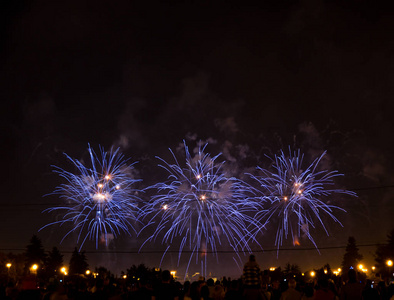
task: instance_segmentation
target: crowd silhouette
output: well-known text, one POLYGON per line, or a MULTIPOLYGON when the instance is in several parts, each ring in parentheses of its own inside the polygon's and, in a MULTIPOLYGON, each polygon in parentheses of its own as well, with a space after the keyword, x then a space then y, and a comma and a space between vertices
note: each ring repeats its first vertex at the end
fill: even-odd
POLYGON ((34 281, 25 280, 15 283, 10 281, 2 283, 0 293, 0 299, 18 300, 22 299, 37 300, 126 300, 130 299, 153 300, 284 300, 394 300, 394 283, 388 278, 371 279, 359 275, 355 269, 350 269, 340 276, 329 273, 317 275, 313 278, 289 274, 281 276, 271 277, 269 272, 261 270, 254 255, 250 255, 249 260, 245 263, 242 274, 238 279, 233 279, 224 277, 220 280, 200 278, 194 281, 186 281, 182 283, 174 279, 168 270, 161 271, 160 278, 151 279, 143 278, 130 282, 113 277, 107 278, 97 277, 89 280, 81 276, 70 277, 65 281, 53 279, 38 287, 34 286, 34 281))

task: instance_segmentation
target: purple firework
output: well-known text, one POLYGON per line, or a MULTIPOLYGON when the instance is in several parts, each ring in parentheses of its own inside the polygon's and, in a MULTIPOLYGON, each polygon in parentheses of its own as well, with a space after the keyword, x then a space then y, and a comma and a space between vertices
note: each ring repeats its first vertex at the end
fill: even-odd
POLYGON ((309 230, 319 224, 329 235, 321 215, 325 215, 342 225, 334 214, 334 210, 344 210, 336 206, 329 204, 330 200, 334 194, 344 194, 356 196, 354 192, 346 190, 334 188, 334 178, 344 175, 335 171, 331 171, 319 169, 319 165, 326 152, 317 157, 310 165, 303 166, 304 155, 300 153, 300 149, 292 154, 290 149, 290 155, 286 156, 282 150, 280 155, 272 159, 272 165, 273 171, 257 167, 259 175, 253 175, 249 174, 253 180, 259 194, 255 199, 268 209, 257 213, 256 218, 261 224, 267 224, 275 219, 279 221, 275 244, 278 248, 282 245, 284 239, 291 235, 294 245, 299 244, 299 239, 301 235, 305 236, 318 248, 309 230))
POLYGON ((69 172, 55 166, 54 172, 63 178, 66 182, 57 187, 52 194, 59 195, 65 204, 44 210, 50 212, 59 212, 60 220, 48 224, 40 229, 56 224, 63 225, 69 223, 72 227, 61 241, 74 231, 78 233, 77 243, 81 242, 80 249, 87 239, 95 240, 98 248, 98 242, 102 241, 107 245, 109 240, 122 232, 130 233, 130 229, 134 231, 133 223, 137 220, 138 204, 140 200, 138 196, 139 190, 134 188, 134 184, 141 180, 132 178, 133 164, 128 164, 118 149, 112 149, 109 153, 100 147, 100 157, 88 146, 90 161, 89 166, 78 160, 72 158, 65 154, 67 158, 76 168, 76 173, 69 172))
POLYGON ((167 181, 155 184, 149 189, 154 189, 155 193, 148 205, 144 210, 149 213, 150 220, 149 224, 154 226, 154 232, 146 241, 154 241, 158 236, 162 236, 162 243, 172 244, 178 237, 179 245, 178 263, 183 251, 187 249, 191 253, 187 267, 187 270, 194 255, 198 264, 199 254, 205 257, 205 262, 201 262, 205 267, 201 272, 206 272, 206 254, 208 249, 217 256, 217 248, 225 240, 235 252, 249 250, 248 241, 252 238, 248 227, 256 221, 248 215, 254 209, 251 205, 246 199, 244 185, 234 178, 228 178, 222 168, 224 162, 217 162, 219 155, 212 157, 204 152, 207 144, 200 146, 193 157, 190 153, 188 147, 184 144, 186 160, 184 165, 180 165, 174 153, 170 150, 174 159, 173 165, 159 158, 162 162, 160 166, 169 173, 167 181))

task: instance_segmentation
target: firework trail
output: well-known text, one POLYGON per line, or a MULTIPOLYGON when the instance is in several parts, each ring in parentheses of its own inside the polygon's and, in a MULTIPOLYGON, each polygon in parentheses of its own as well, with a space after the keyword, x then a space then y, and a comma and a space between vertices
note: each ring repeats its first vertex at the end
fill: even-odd
POLYGON ((100 241, 108 245, 108 241, 122 232, 130 234, 130 229, 134 231, 133 222, 137 221, 138 204, 140 200, 138 196, 139 190, 133 188, 134 183, 142 180, 132 179, 133 164, 128 164, 118 149, 107 152, 100 146, 100 157, 95 153, 89 145, 88 150, 90 158, 90 166, 86 166, 81 162, 66 155, 68 160, 76 167, 77 173, 75 174, 54 166, 54 172, 63 178, 66 182, 57 187, 53 193, 64 200, 64 205, 46 209, 45 212, 59 211, 61 219, 46 225, 40 229, 57 224, 62 225, 68 222, 74 227, 63 237, 62 241, 73 232, 78 232, 77 243, 81 242, 80 250, 87 239, 96 240, 96 249, 100 241))
POLYGON ((256 219, 263 224, 267 224, 274 219, 279 220, 275 244, 279 248, 282 244, 284 239, 287 239, 290 233, 293 240, 293 245, 298 245, 301 235, 306 236, 314 245, 317 250, 317 246, 310 232, 310 228, 315 228, 316 224, 320 224, 328 236, 328 232, 321 215, 326 215, 336 222, 342 225, 334 214, 334 210, 344 210, 336 206, 329 204, 329 197, 335 194, 344 194, 356 196, 355 192, 333 188, 335 177, 343 176, 336 171, 319 170, 319 164, 326 153, 325 152, 314 160, 310 165, 304 168, 303 163, 304 155, 300 153, 300 149, 292 154, 290 149, 288 157, 281 150, 281 155, 275 157, 272 164, 273 172, 269 170, 257 167, 260 174, 256 176, 249 174, 253 180, 260 194, 256 199, 268 208, 265 211, 257 212, 256 219))
POLYGON ((150 217, 149 225, 154 225, 154 233, 144 242, 153 241, 162 236, 162 243, 172 244, 175 238, 180 238, 178 260, 178 264, 181 257, 182 251, 186 250, 191 253, 187 266, 186 272, 194 255, 198 264, 199 256, 205 257, 205 271, 202 267, 202 273, 206 272, 206 251, 209 250, 217 256, 217 247, 221 245, 224 239, 235 251, 249 251, 248 241, 252 238, 249 231, 249 226, 255 223, 254 219, 247 214, 254 210, 250 202, 245 201, 245 189, 241 182, 233 178, 227 178, 222 169, 223 163, 216 162, 220 155, 212 157, 204 152, 207 145, 199 145, 198 151, 193 158, 184 142, 184 148, 186 155, 186 161, 184 166, 180 165, 174 153, 170 149, 175 163, 171 164, 158 157, 163 162, 159 166, 165 169, 169 175, 167 181, 158 183, 149 188, 156 190, 149 204, 144 210, 150 217))

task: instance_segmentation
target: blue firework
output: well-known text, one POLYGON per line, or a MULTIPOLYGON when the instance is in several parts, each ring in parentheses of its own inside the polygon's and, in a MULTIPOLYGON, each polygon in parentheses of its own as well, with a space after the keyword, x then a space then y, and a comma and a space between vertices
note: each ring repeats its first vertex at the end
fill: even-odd
POLYGON ((193 257, 198 261, 201 256, 206 258, 207 250, 217 255, 217 249, 224 241, 235 250, 240 251, 249 250, 248 242, 251 238, 249 226, 256 222, 248 215, 254 209, 246 199, 244 185, 234 178, 228 178, 223 170, 223 162, 217 162, 220 154, 212 157, 204 152, 207 145, 200 145, 196 154, 192 157, 186 144, 184 143, 186 158, 185 163, 181 165, 178 161, 175 154, 170 149, 175 163, 169 163, 160 158, 161 162, 160 166, 168 172, 168 180, 156 184, 151 187, 155 192, 145 210, 150 216, 149 224, 154 226, 154 232, 146 241, 153 241, 162 236, 162 242, 170 245, 176 242, 179 246, 178 263, 182 252, 186 250, 191 253, 187 266, 187 270, 193 257))
POLYGON ((138 206, 140 199, 138 195, 140 191, 134 188, 135 183, 141 180, 132 178, 134 164, 128 164, 123 155, 119 152, 119 148, 106 152, 100 146, 100 155, 97 155, 89 145, 88 149, 90 161, 88 165, 65 154, 66 158, 76 167, 76 173, 70 172, 54 165, 54 172, 64 179, 65 183, 58 186, 52 194, 58 195, 63 201, 63 205, 46 209, 47 212, 59 211, 60 220, 48 224, 39 230, 54 224, 63 225, 69 223, 72 227, 63 238, 62 241, 70 234, 74 232, 78 233, 77 243, 80 243, 80 249, 87 239, 96 240, 96 248, 100 240, 107 245, 108 241, 122 232, 130 234, 130 230, 135 231, 134 225, 137 220, 138 206))
POLYGON ((253 180, 259 194, 261 194, 254 198, 267 208, 265 211, 257 212, 256 219, 263 224, 274 221, 278 222, 275 245, 279 248, 285 239, 290 235, 294 245, 299 244, 299 237, 305 236, 317 247, 310 230, 312 228, 316 228, 318 224, 323 228, 328 236, 327 229, 323 219, 323 214, 343 226, 334 214, 334 211, 343 209, 337 206, 329 204, 332 197, 336 194, 345 194, 355 196, 354 192, 346 190, 334 188, 334 178, 344 175, 337 172, 339 171, 327 171, 318 167, 326 153, 326 151, 318 157, 309 165, 303 165, 304 154, 300 154, 300 150, 296 151, 292 154, 290 149, 288 157, 282 150, 280 155, 273 158, 272 171, 258 167, 257 168, 259 175, 250 175, 253 180))

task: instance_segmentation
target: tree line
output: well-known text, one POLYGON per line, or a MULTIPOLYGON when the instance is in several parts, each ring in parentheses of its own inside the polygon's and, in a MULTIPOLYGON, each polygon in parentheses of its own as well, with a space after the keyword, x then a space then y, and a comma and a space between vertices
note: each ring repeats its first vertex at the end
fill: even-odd
MULTIPOLYGON (((34 234, 29 242, 24 253, 15 254, 13 253, 0 253, 0 280, 4 281, 11 280, 15 281, 20 278, 33 272, 42 280, 48 280, 51 278, 62 278, 66 275, 84 275, 89 274, 89 266, 87 257, 84 251, 80 251, 75 247, 66 268, 65 268, 64 256, 57 247, 53 247, 50 251, 45 251, 41 240, 34 234), (37 266, 36 270, 32 271, 33 264, 37 266)), ((384 278, 392 277, 394 267, 388 266, 388 261, 394 261, 394 229, 387 234, 387 243, 377 246, 375 253, 375 273, 384 278)), ((356 268, 363 261, 363 256, 357 246, 355 238, 350 236, 344 253, 341 266, 344 273, 351 268, 356 268)), ((143 278, 156 277, 158 271, 141 264, 137 266, 133 265, 123 273, 128 278, 143 278)), ((276 271, 283 273, 300 273, 299 265, 287 263, 282 271, 279 267, 276 271)), ((113 276, 110 271, 103 267, 96 267, 94 272, 106 273, 106 276, 113 276)), ((327 263, 321 270, 331 269, 327 263)))

